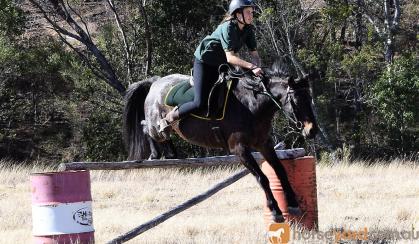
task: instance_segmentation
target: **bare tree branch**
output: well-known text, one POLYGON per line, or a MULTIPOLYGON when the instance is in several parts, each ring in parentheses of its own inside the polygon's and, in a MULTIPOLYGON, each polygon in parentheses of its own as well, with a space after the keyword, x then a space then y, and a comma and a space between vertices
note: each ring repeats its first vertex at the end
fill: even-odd
MULTIPOLYGON (((37 0, 29 0, 34 6, 42 12, 45 18, 54 28, 56 32, 65 35, 69 36, 77 40, 84 45, 87 49, 95 58, 103 75, 98 77, 103 80, 115 89, 122 95, 125 93, 125 88, 119 80, 111 64, 104 55, 93 42, 87 30, 85 31, 72 17, 64 3, 63 0, 47 0, 46 2, 51 6, 55 13, 73 29, 76 33, 75 35, 57 24, 57 21, 53 21, 48 15, 43 6, 41 6, 37 0)), ((96 75, 97 73, 97 69, 92 69, 93 66, 89 66, 96 75)), ((68 41, 64 43, 68 45, 68 41)))
POLYGON ((67 1, 67 5, 72 12, 78 17, 84 26, 90 40, 92 41, 90 31, 89 33, 89 29, 86 22, 85 22, 83 18, 78 12, 74 10, 68 2, 68 0, 67 1))
POLYGON ((145 27, 145 31, 146 47, 147 51, 146 62, 146 67, 145 72, 146 76, 149 76, 150 74, 152 62, 152 50, 151 33, 147 14, 145 8, 146 1, 138 0, 137 0, 138 2, 139 9, 144 19, 145 27))
POLYGON ((394 53, 394 36, 399 24, 400 18, 400 0, 383 0, 379 2, 381 6, 379 11, 372 11, 373 17, 369 13, 363 0, 359 0, 361 4, 364 11, 364 15, 367 19, 372 25, 377 33, 383 40, 385 49, 384 54, 385 59, 387 64, 391 64, 393 59, 394 53), (378 22, 382 27, 381 31, 378 22), (376 20, 375 22, 373 16, 376 20), (392 11, 394 12, 392 15, 392 11))
POLYGON ((383 34, 382 32, 378 26, 372 18, 366 13, 364 13, 364 15, 370 23, 374 28, 377 34, 378 34, 381 38, 383 34))
POLYGON ((401 12, 400 9, 400 0, 394 0, 395 11, 394 12, 393 22, 392 24, 393 28, 397 28, 399 24, 401 12))
MULTIPOLYGON (((280 49, 276 40, 273 29, 271 25, 271 23, 270 19, 267 18, 265 21, 266 27, 267 25, 268 32, 270 36, 270 40, 272 43, 274 47, 276 53, 279 57, 281 54, 280 49)), ((257 6, 263 13, 263 9, 261 5, 257 5, 257 6)))
POLYGON ((132 73, 132 63, 131 52, 128 44, 126 35, 124 30, 122 27, 121 21, 118 13, 116 10, 115 4, 114 4, 113 0, 107 0, 108 4, 110 7, 114 15, 117 26, 122 36, 122 40, 124 45, 125 56, 127 67, 127 71, 128 83, 131 84, 133 80, 132 73))
POLYGON ((295 56, 293 40, 291 40, 291 31, 288 24, 288 21, 285 20, 284 14, 280 14, 281 19, 283 24, 287 42, 288 52, 290 58, 292 62, 295 67, 299 78, 305 77, 308 75, 307 74, 302 66, 295 56))
POLYGON ((94 65, 91 62, 89 58, 84 55, 81 51, 76 48, 70 43, 68 42, 66 38, 63 37, 61 33, 57 32, 61 40, 75 52, 82 60, 86 65, 88 65, 91 70, 95 75, 101 79, 106 79, 105 77, 106 75, 99 69, 94 65))
POLYGON ((65 35, 77 40, 81 42, 81 38, 75 34, 68 31, 58 25, 55 21, 50 18, 49 17, 46 11, 36 2, 32 2, 35 7, 39 10, 40 10, 44 17, 47 21, 53 28, 51 28, 57 32, 57 33, 59 32, 65 35))
POLYGON ((384 23, 386 27, 387 30, 391 29, 390 28, 390 18, 389 9, 388 0, 383 0, 384 14, 385 18, 384 23))

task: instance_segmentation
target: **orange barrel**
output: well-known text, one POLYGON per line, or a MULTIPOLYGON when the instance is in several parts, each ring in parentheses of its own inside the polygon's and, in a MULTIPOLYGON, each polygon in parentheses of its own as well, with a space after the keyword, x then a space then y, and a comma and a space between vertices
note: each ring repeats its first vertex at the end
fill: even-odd
POLYGON ((38 244, 85 243, 94 243, 94 232, 92 220, 92 199, 90 189, 90 176, 89 171, 68 171, 66 172, 34 173, 30 176, 32 197, 32 214, 34 243, 38 244))
MULTIPOLYGON (((302 157, 293 159, 285 159, 281 161, 287 173, 291 185, 295 192, 299 206, 302 211, 302 215, 298 216, 290 215, 288 212, 288 205, 280 182, 273 169, 266 161, 262 163, 261 167, 263 172, 268 178, 270 183, 270 187, 277 202, 287 222, 300 224, 298 225, 309 230, 318 230, 318 218, 317 197, 316 174, 315 158, 311 156, 302 157)), ((272 216, 265 200, 264 209, 264 219, 267 227, 272 221, 272 216)))

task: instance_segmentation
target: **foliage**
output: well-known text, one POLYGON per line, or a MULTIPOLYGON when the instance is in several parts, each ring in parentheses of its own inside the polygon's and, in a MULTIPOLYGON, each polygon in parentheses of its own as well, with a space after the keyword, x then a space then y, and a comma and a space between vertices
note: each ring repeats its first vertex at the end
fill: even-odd
MULTIPOLYGON (((394 63, 387 66, 384 58, 385 48, 382 38, 365 14, 370 15, 382 27, 380 20, 382 14, 381 1, 362 8, 359 1, 327 0, 324 5, 307 7, 302 1, 269 1, 257 1, 262 10, 256 21, 258 48, 264 64, 269 64, 279 56, 285 68, 294 73, 296 59, 312 78, 313 96, 318 113, 318 118, 332 145, 342 151, 345 159, 373 155, 409 153, 417 151, 418 123, 417 94, 418 88, 417 9, 413 0, 402 1, 400 26, 392 33, 395 54, 394 63)), ((121 135, 121 117, 123 101, 119 93, 99 79, 80 58, 54 37, 48 36, 43 28, 27 31, 25 21, 33 16, 13 0, 0 0, 0 158, 8 157, 20 160, 66 161, 83 160, 122 160, 125 156, 121 135)), ((194 0, 184 1, 161 0, 157 1, 143 1, 150 26, 152 46, 152 74, 162 76, 172 73, 188 74, 192 65, 194 50, 201 39, 213 31, 223 18, 228 2, 215 0, 205 1, 194 0)), ((93 41, 109 61, 121 82, 127 87, 129 83, 144 79, 147 52, 144 17, 138 9, 138 1, 115 1, 130 48, 131 56, 130 75, 124 46, 120 31, 111 13, 103 2, 70 1, 75 10, 84 7, 82 14, 92 32, 93 41)), ((204 156, 224 153, 218 150, 208 150, 187 144, 175 135, 174 142, 179 149, 181 156, 204 156)), ((279 115, 275 118, 273 132, 276 141, 286 140, 287 144, 296 146, 299 142, 288 133, 286 121, 279 115)), ((75 42, 75 48, 83 54, 84 49, 75 42)), ((322 145, 317 144, 317 151, 325 149, 322 145)), ((86 51, 86 57, 93 60, 86 51)))
POLYGON ((89 160, 93 161, 104 160, 122 160, 125 153, 121 135, 121 124, 122 98, 115 90, 108 86, 102 86, 103 82, 99 80, 92 74, 91 70, 84 66, 77 58, 73 56, 67 68, 63 72, 73 80, 74 88, 71 92, 71 100, 75 102, 72 114, 74 123, 73 138, 74 142, 66 160, 89 160))
POLYGON ((120 161, 124 160, 124 147, 121 135, 122 127, 121 129, 120 115, 104 110, 100 111, 97 111, 91 114, 83 127, 82 136, 82 142, 84 149, 84 154, 82 158, 88 161, 98 160, 107 161, 111 160, 120 161))
POLYGON ((386 69, 378 80, 371 86, 370 99, 375 111, 380 118, 379 125, 382 132, 381 137, 397 150, 403 152, 417 149, 419 145, 418 142, 419 130, 418 126, 419 116, 418 101, 419 81, 419 63, 416 56, 411 55, 401 57, 395 60, 393 64, 386 69))
POLYGON ((151 28, 153 33, 152 40, 154 47, 153 59, 154 65, 153 73, 160 75, 165 75, 173 73, 180 73, 189 74, 193 61, 193 53, 200 40, 213 31, 214 27, 220 23, 223 18, 225 11, 218 0, 203 1, 197 0, 185 1, 160 0, 162 1, 152 1, 147 7, 150 20, 152 20, 151 28))
POLYGON ((0 34, 6 36, 10 37, 14 36, 18 36, 23 33, 24 28, 25 16, 23 10, 16 5, 15 1, 11 0, 0 0, 0 34))
POLYGON ((46 157, 50 160, 60 160, 63 153, 62 148, 68 147, 71 138, 72 124, 68 115, 71 109, 70 103, 65 102, 68 97, 67 91, 71 88, 72 82, 60 74, 60 69, 66 65, 66 57, 59 44, 39 44, 35 47, 21 49, 21 47, 10 45, 0 45, 1 54, 0 63, 0 69, 4 70, 1 76, 0 91, 1 109, 0 116, 1 132, 0 151, 2 155, 19 159, 38 159, 46 157))

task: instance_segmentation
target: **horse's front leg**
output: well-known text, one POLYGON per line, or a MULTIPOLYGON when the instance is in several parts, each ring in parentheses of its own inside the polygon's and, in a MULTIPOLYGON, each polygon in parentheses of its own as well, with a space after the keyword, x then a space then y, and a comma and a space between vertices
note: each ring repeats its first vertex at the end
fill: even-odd
POLYGON ((268 163, 274 169, 275 173, 279 179, 287 200, 288 205, 290 214, 297 215, 301 213, 297 199, 294 191, 291 186, 285 169, 277 156, 273 146, 273 142, 271 139, 261 148, 258 149, 268 163))
POLYGON ((166 159, 176 159, 177 157, 177 152, 172 140, 170 139, 166 141, 163 141, 161 144, 163 148, 163 154, 166 159))
POLYGON ((278 206, 278 204, 274 197, 269 185, 269 181, 267 177, 263 173, 256 161, 252 155, 250 149, 243 145, 239 144, 229 148, 233 153, 239 157, 241 162, 256 178, 258 182, 263 189, 265 193, 267 200, 267 205, 272 213, 274 222, 283 222, 285 221, 281 211, 278 206))

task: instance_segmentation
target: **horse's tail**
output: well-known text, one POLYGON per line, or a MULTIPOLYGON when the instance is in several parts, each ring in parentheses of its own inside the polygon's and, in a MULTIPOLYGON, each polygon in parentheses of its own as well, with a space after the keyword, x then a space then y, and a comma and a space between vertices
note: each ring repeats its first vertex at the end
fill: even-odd
POLYGON ((144 131, 143 125, 141 123, 145 118, 144 104, 146 97, 149 92, 152 83, 160 77, 153 77, 135 83, 129 86, 126 93, 125 98, 125 104, 123 114, 123 131, 125 143, 126 148, 128 152, 128 160, 133 160, 146 159, 150 154, 150 146, 147 138, 148 136, 144 131))

